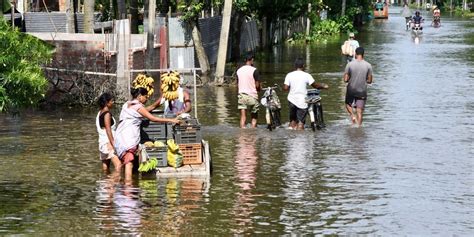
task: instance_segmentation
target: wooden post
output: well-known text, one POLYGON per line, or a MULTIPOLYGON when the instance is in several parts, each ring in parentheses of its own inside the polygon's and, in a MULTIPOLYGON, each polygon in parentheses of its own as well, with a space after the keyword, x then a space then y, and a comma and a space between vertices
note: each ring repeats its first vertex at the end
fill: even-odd
POLYGON ((155 26, 156 14, 156 0, 148 0, 148 19, 147 40, 147 47, 146 68, 149 69, 153 69, 155 52, 154 47, 155 26))
POLYGON ((267 35, 268 35, 267 30, 267 18, 265 17, 263 17, 262 22, 262 34, 261 38, 262 42, 262 47, 266 47, 267 45, 267 38, 268 40, 267 35))
POLYGON ((232 8, 232 0, 225 0, 224 5, 222 24, 218 52, 216 69, 215 76, 215 80, 218 85, 222 85, 224 81, 225 66, 226 62, 227 54, 228 43, 228 39, 232 8))
POLYGON ((130 23, 128 19, 121 20, 115 21, 115 25, 114 27, 117 40, 117 46, 118 50, 116 58, 117 58, 117 100, 124 101, 128 99, 130 94, 130 70, 129 59, 130 37, 130 23))
POLYGON ((12 4, 10 11, 11 17, 11 21, 12 27, 13 29, 15 25, 14 21, 15 17, 13 16, 15 16, 15 12, 16 4, 15 0, 12 0, 11 4, 12 4))
POLYGON ((309 36, 310 32, 310 18, 309 18, 311 11, 311 3, 308 3, 308 13, 307 17, 306 32, 306 36, 309 36))
POLYGON ((4 11, 3 7, 4 3, 5 0, 0 0, 0 18, 3 18, 4 16, 3 11, 4 13, 4 11))

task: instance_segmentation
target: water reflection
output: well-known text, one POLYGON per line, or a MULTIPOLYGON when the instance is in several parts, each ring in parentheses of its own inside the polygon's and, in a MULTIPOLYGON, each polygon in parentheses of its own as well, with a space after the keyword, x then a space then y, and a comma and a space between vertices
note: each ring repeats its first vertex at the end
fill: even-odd
POLYGON ((94 212, 99 225, 99 229, 112 233, 118 234, 121 233, 128 233, 133 235, 137 235, 141 233, 142 219, 142 203, 140 200, 140 189, 134 186, 130 183, 126 183, 120 182, 121 178, 119 173, 115 172, 97 181, 96 199, 97 205, 94 212))
POLYGON ((228 102, 226 101, 229 99, 226 95, 225 90, 223 87, 218 87, 214 89, 216 96, 216 113, 218 121, 218 124, 225 124, 226 120, 229 116, 228 102))
POLYGON ((235 164, 236 176, 236 184, 238 188, 236 192, 236 199, 232 210, 235 222, 239 229, 236 229, 237 233, 243 233, 252 228, 252 219, 253 211, 256 206, 253 192, 255 188, 256 176, 256 171, 259 157, 256 150, 257 142, 257 129, 242 129, 238 135, 236 146, 235 164))
POLYGON ((309 200, 307 199, 313 196, 313 190, 311 187, 316 184, 311 182, 315 169, 313 161, 314 153, 312 141, 308 136, 309 132, 305 131, 295 131, 295 134, 288 138, 286 144, 287 150, 285 155, 286 159, 284 165, 279 169, 281 169, 280 173, 285 176, 283 180, 285 184, 282 193, 285 204, 279 219, 285 227, 285 231, 290 233, 297 230, 302 226, 305 221, 301 216, 306 216, 313 207, 313 200, 309 200))

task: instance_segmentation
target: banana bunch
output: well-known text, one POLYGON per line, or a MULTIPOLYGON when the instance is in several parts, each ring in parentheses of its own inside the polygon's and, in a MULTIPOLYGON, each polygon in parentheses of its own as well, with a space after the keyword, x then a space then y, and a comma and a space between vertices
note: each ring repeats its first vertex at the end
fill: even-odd
POLYGON ((163 96, 166 100, 174 100, 178 98, 178 91, 180 79, 180 76, 178 72, 174 71, 170 72, 161 74, 161 89, 163 96))
POLYGON ((179 151, 179 146, 175 143, 174 139, 168 139, 167 142, 168 147, 168 151, 170 151, 174 153, 178 153, 179 151))
POLYGON ((147 89, 148 93, 149 98, 150 97, 153 95, 154 91, 153 85, 154 81, 154 79, 153 78, 141 73, 137 75, 137 77, 133 80, 132 85, 132 87, 135 88, 143 87, 143 88, 147 89))
POLYGON ((157 158, 152 158, 144 162, 140 163, 138 170, 140 172, 147 172, 151 170, 156 168, 158 164, 158 162, 157 158))

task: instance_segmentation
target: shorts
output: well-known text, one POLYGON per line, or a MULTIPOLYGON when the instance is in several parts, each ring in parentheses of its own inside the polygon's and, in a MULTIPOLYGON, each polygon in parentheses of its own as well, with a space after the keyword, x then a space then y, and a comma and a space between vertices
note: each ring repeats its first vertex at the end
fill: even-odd
POLYGON ((238 98, 238 109, 241 109, 250 110, 251 113, 254 114, 258 113, 259 107, 259 103, 257 99, 247 94, 243 93, 239 93, 238 98))
POLYGON ((120 159, 121 160, 123 165, 124 165, 131 162, 135 159, 135 155, 138 149, 138 146, 134 146, 136 147, 130 149, 126 151, 120 159))
POLYGON ((366 99, 368 98, 364 97, 358 97, 348 94, 346 94, 345 103, 348 105, 355 106, 357 108, 364 109, 365 107, 366 99))
POLYGON ((296 121, 299 123, 305 123, 306 116, 308 112, 308 110, 299 108, 295 105, 290 102, 289 103, 289 116, 290 122, 292 121, 296 121))
POLYGON ((100 158, 102 161, 110 159, 116 156, 114 148, 109 144, 111 143, 107 143, 99 146, 100 158))

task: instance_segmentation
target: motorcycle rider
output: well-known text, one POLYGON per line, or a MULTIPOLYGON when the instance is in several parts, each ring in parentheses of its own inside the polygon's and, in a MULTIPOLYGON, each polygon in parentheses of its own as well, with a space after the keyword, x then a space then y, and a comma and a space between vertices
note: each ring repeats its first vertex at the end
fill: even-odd
POLYGON ((424 23, 424 20, 422 16, 420 15, 420 11, 417 10, 415 13, 415 16, 413 16, 412 21, 413 21, 412 24, 412 28, 417 24, 419 24, 420 28, 420 30, 423 30, 422 23, 423 21, 424 23))
POLYGON ((295 70, 287 74, 284 81, 284 91, 289 91, 288 95, 290 124, 289 125, 291 129, 298 130, 303 130, 306 116, 308 113, 308 105, 305 100, 307 93, 307 86, 309 85, 314 88, 321 89, 326 89, 330 87, 324 83, 316 83, 312 75, 304 71, 305 65, 305 61, 301 58, 297 58, 294 64, 295 70))

